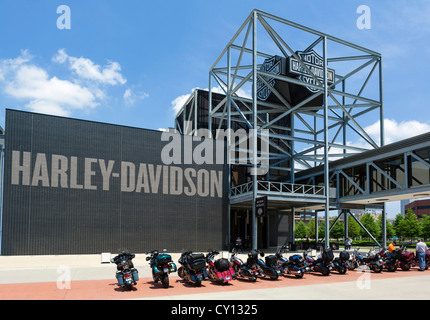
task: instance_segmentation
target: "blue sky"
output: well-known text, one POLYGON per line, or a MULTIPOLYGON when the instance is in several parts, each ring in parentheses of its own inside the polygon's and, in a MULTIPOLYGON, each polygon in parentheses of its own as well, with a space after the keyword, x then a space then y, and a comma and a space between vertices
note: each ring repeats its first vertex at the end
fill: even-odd
MULTIPOLYGON (((0 125, 4 127, 4 109, 8 108, 56 114, 82 119, 153 129, 173 126, 175 102, 181 101, 194 87, 207 88, 209 68, 250 12, 256 8, 349 41, 381 53, 384 59, 384 86, 386 134, 390 142, 430 130, 428 76, 430 68, 430 2, 425 0, 406 1, 386 0, 310 0, 292 1, 288 0, 254 1, 235 0, 203 1, 188 0, 163 2, 140 0, 115 1, 111 0, 57 1, 3 0, 0 4, 0 125), (65 4, 71 9, 71 29, 57 29, 57 8, 65 4), (360 15, 356 9, 361 5, 367 5, 371 11, 371 29, 359 30, 356 23, 360 15)), ((378 119, 368 119, 366 125, 371 126, 378 119)))

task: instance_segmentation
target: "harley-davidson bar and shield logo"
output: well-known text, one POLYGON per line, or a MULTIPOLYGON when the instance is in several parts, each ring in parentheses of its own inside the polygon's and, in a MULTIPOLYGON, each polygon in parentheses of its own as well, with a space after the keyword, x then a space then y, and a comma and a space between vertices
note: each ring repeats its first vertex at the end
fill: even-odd
MULTIPOLYGON (((260 68, 260 70, 265 72, 274 74, 279 75, 281 74, 281 65, 282 61, 280 56, 274 56, 273 57, 266 59, 263 64, 260 68)), ((271 91, 267 85, 260 79, 257 79, 257 95, 258 99, 262 101, 266 101, 270 95, 271 91)), ((273 87, 275 86, 276 80, 271 77, 263 76, 264 80, 268 83, 273 87)))
MULTIPOLYGON (((296 52, 300 59, 303 63, 311 72, 315 77, 311 76, 299 61, 293 57, 289 57, 289 73, 297 75, 297 79, 302 81, 313 85, 317 85, 315 78, 317 79, 322 83, 324 80, 324 65, 322 57, 317 54, 314 50, 309 51, 296 52)), ((335 75, 335 71, 331 69, 327 69, 327 81, 328 85, 334 84, 335 75)), ((306 87, 310 92, 315 93, 319 90, 311 87, 306 87)))
MULTIPOLYGON (((306 83, 314 85, 318 85, 315 78, 322 83, 324 80, 324 76, 323 58, 313 50, 309 51, 297 51, 296 54, 300 57, 301 63, 292 56, 287 58, 279 56, 274 56, 265 60, 261 66, 260 71, 277 75, 281 75, 297 79, 306 83), (304 68, 303 64, 305 65, 314 76, 313 76, 304 68)), ((318 89, 307 86, 298 85, 278 80, 272 77, 266 75, 262 77, 264 81, 259 78, 257 80, 257 96, 260 101, 278 101, 274 95, 271 95, 272 91, 266 82, 280 93, 290 102, 297 103, 303 99, 307 98, 311 94, 316 93, 318 89)), ((328 85, 332 85, 335 80, 335 71, 332 69, 327 69, 327 81, 328 85)))

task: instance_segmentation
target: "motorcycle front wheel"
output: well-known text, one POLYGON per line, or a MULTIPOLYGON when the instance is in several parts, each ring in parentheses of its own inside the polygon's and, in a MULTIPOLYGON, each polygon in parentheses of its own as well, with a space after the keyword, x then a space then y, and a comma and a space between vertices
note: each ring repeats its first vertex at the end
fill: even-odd
POLYGON ((215 280, 215 278, 213 274, 213 272, 214 272, 212 268, 209 268, 207 274, 208 274, 208 278, 211 280, 215 280))
POLYGON ((395 265, 387 265, 387 270, 390 272, 395 272, 397 268, 397 266, 395 265))
POLYGON ((185 276, 184 271, 182 265, 180 268, 179 266, 178 272, 178 276, 183 279, 184 279, 185 276))
POLYGON ((315 266, 315 271, 319 272, 324 276, 328 276, 330 274, 330 270, 322 264, 320 263, 315 266))
POLYGON ((352 271, 359 267, 359 265, 357 261, 352 261, 350 264, 349 262, 348 269, 352 271))
POLYGON ((270 275, 271 280, 277 280, 279 277, 278 273, 275 271, 270 275))
POLYGON ((408 264, 402 264, 401 267, 402 270, 405 271, 409 271, 410 269, 410 265, 408 264))
POLYGON ((347 270, 347 268, 345 267, 340 267, 338 271, 340 275, 341 274, 346 274, 347 270))

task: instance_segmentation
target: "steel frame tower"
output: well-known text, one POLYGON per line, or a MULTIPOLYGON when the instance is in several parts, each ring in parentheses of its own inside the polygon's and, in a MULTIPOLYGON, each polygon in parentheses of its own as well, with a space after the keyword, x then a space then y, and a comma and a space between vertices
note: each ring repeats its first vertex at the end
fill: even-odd
MULTIPOLYGON (((230 130, 235 122, 245 124, 252 136, 251 156, 247 159, 250 166, 257 170, 257 156, 270 158, 269 170, 281 170, 289 172, 287 181, 295 183, 295 172, 324 164, 325 212, 325 246, 329 245, 329 170, 330 159, 337 159, 384 145, 382 67, 382 58, 379 53, 259 10, 253 10, 210 68, 209 75, 209 131, 214 132, 216 128, 212 128, 212 118, 219 118, 219 127, 224 125, 230 130), (269 59, 276 55, 286 58, 294 58, 313 81, 308 81, 270 72, 263 67, 265 59, 269 59), (274 81, 278 81, 305 87, 313 92, 310 97, 294 105, 288 102, 284 95, 275 88, 274 81), (319 52, 322 59, 323 75, 319 79, 298 54, 298 50, 319 52), (379 119, 379 141, 375 140, 360 122, 363 116, 377 112, 373 119, 379 119), (280 103, 273 103, 259 100, 257 93, 258 82, 263 83, 277 98, 280 103), (212 92, 216 86, 221 88, 226 97, 217 105, 212 105, 212 92), (257 151, 257 141, 265 141, 271 146, 270 152, 257 151), (328 83, 328 69, 330 65, 336 72, 333 83, 328 83), (308 101, 323 96, 322 105, 307 106, 308 101), (290 128, 277 125, 278 121, 290 116, 290 128), (348 142, 358 138, 361 142, 361 146, 355 146, 348 142), (293 49, 291 42, 295 42, 303 47, 293 49)), ((257 175, 253 175, 253 238, 252 247, 257 248, 255 200, 258 196, 257 175)), ((228 134, 227 141, 229 151, 239 151, 238 142, 232 141, 228 134)), ((273 177, 269 174, 268 181, 273 177)))

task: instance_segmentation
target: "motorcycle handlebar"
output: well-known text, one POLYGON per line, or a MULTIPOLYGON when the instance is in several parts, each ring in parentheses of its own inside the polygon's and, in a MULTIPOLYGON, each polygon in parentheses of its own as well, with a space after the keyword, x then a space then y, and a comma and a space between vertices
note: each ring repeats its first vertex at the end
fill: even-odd
POLYGON ((209 251, 206 255, 206 260, 210 260, 209 259, 214 257, 215 256, 219 254, 219 252, 215 250, 211 251, 209 251))

